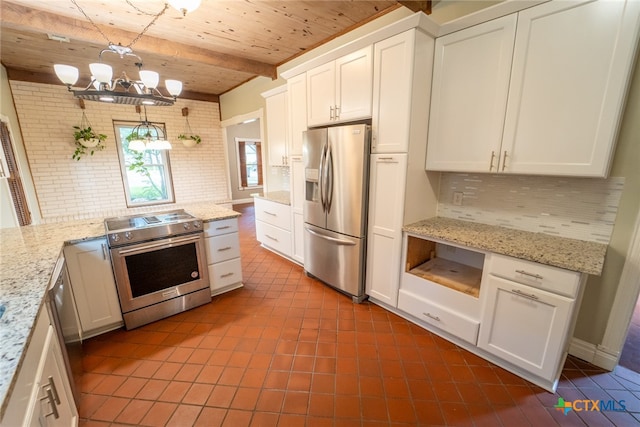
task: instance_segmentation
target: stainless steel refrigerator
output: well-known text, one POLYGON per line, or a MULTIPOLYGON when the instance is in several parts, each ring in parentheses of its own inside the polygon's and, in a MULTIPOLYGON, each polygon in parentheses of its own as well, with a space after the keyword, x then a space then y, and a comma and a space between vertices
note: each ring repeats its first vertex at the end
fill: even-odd
POLYGON ((354 302, 361 302, 365 297, 364 282, 365 276, 369 162, 371 130, 367 123, 315 129, 304 132, 303 155, 305 165, 304 238, 304 268, 308 274, 343 292, 352 296, 354 302))

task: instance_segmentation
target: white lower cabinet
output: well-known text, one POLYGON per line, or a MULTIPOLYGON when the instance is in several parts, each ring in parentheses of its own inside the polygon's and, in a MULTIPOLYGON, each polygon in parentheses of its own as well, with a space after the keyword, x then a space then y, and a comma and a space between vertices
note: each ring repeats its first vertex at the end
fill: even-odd
POLYGON ((586 279, 584 274, 492 253, 485 253, 440 241, 405 233, 403 257, 404 267, 401 277, 397 308, 411 320, 478 355, 550 391, 554 391, 566 357, 586 279))
POLYGON ((242 272, 237 218, 230 218, 230 219, 208 222, 204 224, 206 254, 210 284, 212 295, 217 295, 243 286, 242 281, 242 272))
POLYGON ((291 207, 288 205, 260 198, 256 198, 254 202, 255 210, 256 238, 262 245, 279 253, 289 258, 292 258, 291 207))
POLYGON ((63 247, 76 306, 84 338, 100 334, 109 330, 116 329, 124 325, 107 244, 105 237, 81 242, 63 247))

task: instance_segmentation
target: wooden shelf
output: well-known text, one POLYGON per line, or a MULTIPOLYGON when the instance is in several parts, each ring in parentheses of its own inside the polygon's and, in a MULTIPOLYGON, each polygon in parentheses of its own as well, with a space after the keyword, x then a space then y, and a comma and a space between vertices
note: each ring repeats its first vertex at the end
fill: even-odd
POLYGON ((483 270, 442 258, 434 258, 426 262, 417 266, 408 272, 425 279, 478 298, 480 290, 480 284, 483 270))

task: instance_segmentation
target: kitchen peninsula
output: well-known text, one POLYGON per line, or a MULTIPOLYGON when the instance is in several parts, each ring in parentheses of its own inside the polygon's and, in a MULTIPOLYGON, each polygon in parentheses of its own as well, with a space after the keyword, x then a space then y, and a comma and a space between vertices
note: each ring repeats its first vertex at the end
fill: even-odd
MULTIPOLYGON (((64 245, 104 237, 105 231, 102 218, 36 225, 10 229, 0 229, 0 270, 2 274, 0 281, 0 303, 7 309, 0 320, 0 340, 3 344, 0 356, 0 417, 4 415, 14 385, 26 351, 29 345, 38 313, 42 306, 54 267, 64 245)), ((212 202, 206 202, 182 205, 181 207, 206 223, 233 218, 237 218, 240 214, 230 209, 212 202)), ((168 209, 176 207, 171 205, 168 209)))

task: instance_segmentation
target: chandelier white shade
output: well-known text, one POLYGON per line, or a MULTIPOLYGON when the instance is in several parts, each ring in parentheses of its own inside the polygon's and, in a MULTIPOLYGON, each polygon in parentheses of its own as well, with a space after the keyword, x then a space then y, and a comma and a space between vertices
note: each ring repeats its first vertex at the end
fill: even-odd
MULTIPOLYGON (((54 69, 57 76, 64 84, 70 86, 74 85, 77 81, 79 77, 79 72, 78 68, 72 66, 60 64, 55 64, 54 69)), ((93 75, 92 78, 93 81, 93 75)))
POLYGON ((198 8, 202 0, 168 0, 169 4, 176 9, 182 12, 183 16, 192 11, 198 8))

